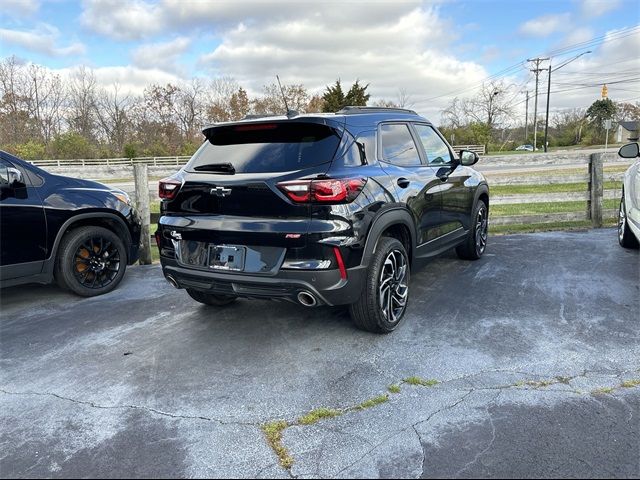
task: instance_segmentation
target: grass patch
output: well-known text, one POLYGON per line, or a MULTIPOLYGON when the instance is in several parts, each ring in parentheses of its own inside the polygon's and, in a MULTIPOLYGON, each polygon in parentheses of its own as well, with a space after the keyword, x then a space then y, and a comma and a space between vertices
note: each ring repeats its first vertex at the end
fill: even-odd
MULTIPOLYGON (((513 204, 495 205, 490 208, 490 216, 534 215, 538 214, 559 213, 586 212, 587 208, 587 201, 566 201, 564 202, 545 202, 522 204, 513 204)), ((603 209, 616 209, 619 205, 619 199, 603 199, 603 209)))
POLYGON ((282 438, 283 432, 288 426, 287 422, 283 420, 270 422, 261 426, 261 428, 266 438, 269 445, 278 457, 280 465, 284 468, 288 470, 291 468, 294 462, 288 451, 282 443, 282 438))
MULTIPOLYGON (((530 194, 559 193, 587 192, 587 183, 559 183, 555 184, 543 184, 521 185, 499 185, 490 187, 490 191, 491 195, 507 195, 530 194)), ((611 181, 605 181, 603 187, 605 190, 620 189, 623 182, 611 181)))
POLYGON ((542 388, 547 387, 553 385, 558 382, 554 380, 543 380, 539 381, 532 381, 520 382, 523 384, 520 386, 527 386, 535 388, 542 388))
MULTIPOLYGON (((580 230, 592 228, 592 224, 590 220, 584 220, 580 221, 572 221, 554 222, 534 224, 493 225, 489 224, 489 233, 498 235, 505 234, 530 233, 550 231, 556 231, 560 230, 567 231, 580 229, 580 230)), ((605 227, 616 226, 616 218, 610 218, 608 219, 603 219, 603 226, 605 227)))
POLYGON ((615 388, 609 387, 602 387, 591 391, 591 395, 597 396, 598 395, 605 395, 613 393, 615 390, 615 388))
POLYGON ((400 385, 396 384, 395 384, 388 386, 388 391, 391 393, 395 394, 399 394, 401 392, 401 388, 400 385))
POLYGON ((631 379, 633 380, 629 380, 622 382, 620 386, 623 388, 632 388, 638 386, 640 386, 640 379, 631 379))
MULTIPOLYGON (((588 166, 586 163, 585 166, 580 168, 552 169, 544 168, 542 165, 539 170, 534 169, 518 172, 518 174, 516 175, 525 177, 529 176, 568 175, 579 175, 588 173, 588 166)), ((604 166, 603 169, 604 173, 620 173, 624 172, 629 168, 630 164, 626 165, 612 165, 604 166)), ((489 178, 496 176, 513 176, 513 173, 507 173, 496 171, 498 172, 486 172, 483 174, 489 178)))
POLYGON ((360 404, 353 409, 356 410, 363 410, 374 407, 381 404, 386 402, 389 400, 389 396, 387 394, 383 394, 372 398, 365 401, 360 404))
POLYGON ((413 386, 418 386, 431 387, 436 385, 440 382, 439 381, 434 379, 430 379, 426 380, 416 376, 412 376, 407 378, 403 380, 403 382, 413 386))
POLYGON ((318 408, 308 413, 301 417, 297 420, 297 424, 302 425, 310 425, 314 424, 323 419, 333 418, 342 415, 343 411, 335 409, 323 408, 318 408))

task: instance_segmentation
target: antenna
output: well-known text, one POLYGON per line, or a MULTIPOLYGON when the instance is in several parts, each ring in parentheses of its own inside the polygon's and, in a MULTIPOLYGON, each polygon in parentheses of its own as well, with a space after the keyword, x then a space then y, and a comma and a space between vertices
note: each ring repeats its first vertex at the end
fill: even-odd
POLYGON ((278 75, 276 75, 276 76, 278 83, 283 99, 286 109, 286 115, 289 119, 296 116, 300 114, 298 112, 294 110, 290 110, 288 106, 285 94, 283 89, 278 75))
POLYGON ((290 110, 287 103, 286 97, 284 93, 284 91, 280 82, 279 76, 277 74, 276 76, 279 86, 283 99, 286 109, 286 115, 289 116, 290 110))

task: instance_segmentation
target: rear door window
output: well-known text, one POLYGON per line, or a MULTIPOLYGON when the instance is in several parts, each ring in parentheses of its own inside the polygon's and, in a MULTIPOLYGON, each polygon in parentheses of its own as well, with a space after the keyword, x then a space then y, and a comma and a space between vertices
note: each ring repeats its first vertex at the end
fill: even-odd
POLYGON ((294 122, 274 123, 253 123, 215 127, 204 132, 208 139, 192 158, 185 168, 188 171, 224 173, 246 173, 283 172, 300 170, 332 161, 340 141, 337 131, 329 126, 314 123, 294 122))
POLYGON ((421 162, 419 154, 407 124, 383 124, 380 128, 382 156, 383 161, 396 165, 403 166, 420 166, 421 162))

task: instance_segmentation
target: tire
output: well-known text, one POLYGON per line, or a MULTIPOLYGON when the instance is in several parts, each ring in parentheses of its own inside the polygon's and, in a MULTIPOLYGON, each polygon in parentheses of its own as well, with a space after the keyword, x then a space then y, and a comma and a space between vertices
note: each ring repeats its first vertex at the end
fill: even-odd
POLYGON ((60 286, 80 296, 89 297, 105 294, 117 287, 125 273, 128 258, 127 251, 123 242, 117 235, 110 230, 97 226, 85 226, 67 232, 62 239, 56 260, 55 277, 60 286))
POLYGON ((410 264, 406 249, 400 241, 391 237, 381 237, 377 245, 375 253, 367 270, 366 283, 359 299, 349 307, 351 317, 357 327, 363 330, 375 333, 389 333, 397 328, 405 314, 409 297, 410 264), (382 286, 386 281, 388 288, 382 286))
POLYGON ((484 200, 478 200, 474 209, 472 219, 472 224, 464 243, 456 247, 456 253, 460 258, 468 260, 476 260, 482 257, 486 247, 488 236, 488 207, 484 200))
POLYGON ((624 190, 621 197, 618 215, 618 237, 619 243, 622 247, 630 249, 637 249, 639 245, 638 239, 634 235, 629 226, 626 215, 626 208, 624 190))
POLYGON ((211 306, 218 306, 218 307, 227 305, 235 301, 237 298, 236 296, 226 295, 211 294, 191 289, 185 289, 190 297, 198 302, 211 306))

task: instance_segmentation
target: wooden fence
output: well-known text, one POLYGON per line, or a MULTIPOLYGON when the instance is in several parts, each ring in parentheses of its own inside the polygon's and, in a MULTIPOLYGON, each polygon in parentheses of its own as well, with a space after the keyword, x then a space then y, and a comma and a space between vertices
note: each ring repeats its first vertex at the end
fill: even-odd
POLYGON ((620 162, 616 165, 611 165, 604 169, 602 154, 596 153, 589 156, 585 161, 583 167, 569 169, 565 172, 559 172, 539 170, 524 171, 520 174, 486 174, 490 188, 500 191, 500 187, 504 190, 510 187, 520 188, 530 186, 542 186, 539 193, 509 193, 490 194, 490 224, 495 226, 510 225, 534 225, 558 222, 583 222, 588 221, 595 227, 601 227, 604 221, 609 221, 617 216, 618 211, 617 206, 621 196, 622 178, 629 162, 620 162), (562 206, 562 211, 569 207, 570 211, 553 212, 555 206, 562 206), (541 213, 526 213, 531 209, 549 210, 541 213), (504 214, 505 206, 509 206, 513 214, 504 214), (584 185, 584 190, 576 189, 576 186, 584 185))

